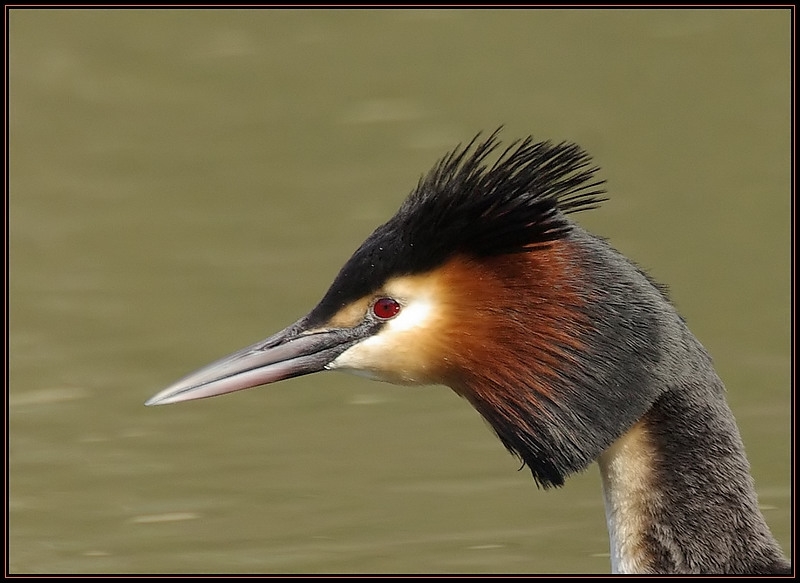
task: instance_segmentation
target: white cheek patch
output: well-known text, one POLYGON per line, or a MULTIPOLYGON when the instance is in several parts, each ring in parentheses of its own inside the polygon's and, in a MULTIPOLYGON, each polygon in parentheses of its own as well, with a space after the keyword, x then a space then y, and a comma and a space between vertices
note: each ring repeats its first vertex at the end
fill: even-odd
POLYGON ((428 322, 433 307, 429 300, 417 300, 402 308, 395 318, 389 321, 382 331, 376 337, 382 336, 385 330, 388 335, 397 332, 401 332, 420 327, 424 327, 428 322))
POLYGON ((403 349, 403 342, 414 341, 415 337, 414 330, 421 334, 423 329, 428 325, 433 307, 428 300, 416 300, 403 307, 396 317, 388 321, 378 333, 364 340, 345 352, 361 346, 373 348, 385 347, 395 349, 403 349), (407 338, 402 336, 408 333, 407 338))
POLYGON ((434 307, 431 301, 424 299, 417 299, 404 306, 395 318, 388 321, 378 333, 352 346, 327 365, 327 369, 346 369, 379 380, 404 383, 413 381, 409 368, 415 365, 414 359, 415 347, 426 334, 426 328, 430 327, 434 307))

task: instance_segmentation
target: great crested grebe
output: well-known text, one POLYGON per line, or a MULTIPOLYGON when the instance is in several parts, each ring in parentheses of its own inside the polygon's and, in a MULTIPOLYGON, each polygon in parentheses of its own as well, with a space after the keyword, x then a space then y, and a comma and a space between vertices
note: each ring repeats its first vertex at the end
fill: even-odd
POLYGON ((566 214, 596 207, 603 199, 602 185, 587 154, 575 145, 524 140, 507 147, 492 164, 487 158, 499 147, 497 132, 446 155, 419 183, 395 215, 368 237, 343 267, 318 305, 307 315, 276 334, 185 377, 150 399, 147 405, 166 404, 218 395, 323 370, 346 370, 396 384, 444 384, 469 401, 488 422, 507 449, 524 461, 541 487, 561 486, 568 475, 599 462, 614 573, 791 573, 791 568, 761 514, 739 431, 710 358, 658 285, 620 253, 570 220, 566 214))

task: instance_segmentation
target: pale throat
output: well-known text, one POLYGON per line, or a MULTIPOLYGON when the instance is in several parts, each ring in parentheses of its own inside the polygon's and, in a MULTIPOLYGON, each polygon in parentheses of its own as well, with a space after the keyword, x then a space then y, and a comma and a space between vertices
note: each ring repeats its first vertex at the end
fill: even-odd
POLYGON ((655 452, 643 423, 639 422, 600 455, 598 461, 601 473, 606 517, 610 539, 612 573, 637 573, 648 572, 651 564, 650 550, 644 535, 650 526, 647 517, 652 515, 652 511, 660 505, 658 490, 653 487, 653 461, 655 452))

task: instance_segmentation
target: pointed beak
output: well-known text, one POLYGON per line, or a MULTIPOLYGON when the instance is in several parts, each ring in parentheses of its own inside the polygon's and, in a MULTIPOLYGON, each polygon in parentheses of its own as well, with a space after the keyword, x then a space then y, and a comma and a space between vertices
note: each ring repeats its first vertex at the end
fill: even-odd
POLYGON ((301 320, 269 338, 219 360, 183 378, 146 401, 145 405, 160 405, 185 401, 225 394, 323 370, 327 365, 348 348, 370 334, 370 329, 365 325, 349 328, 305 330, 301 320))

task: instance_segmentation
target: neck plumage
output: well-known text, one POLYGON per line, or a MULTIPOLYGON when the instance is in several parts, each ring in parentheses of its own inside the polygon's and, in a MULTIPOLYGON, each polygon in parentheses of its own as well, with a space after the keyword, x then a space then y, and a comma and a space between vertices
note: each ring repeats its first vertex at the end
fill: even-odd
POLYGON ((732 413, 725 402, 720 381, 716 379, 718 386, 710 388, 703 399, 696 398, 702 387, 677 388, 664 394, 640 421, 599 457, 611 547, 612 566, 615 573, 671 573, 748 574, 789 573, 790 569, 758 508, 756 494, 741 440, 732 413))
POLYGON ((569 475, 584 470, 597 459, 602 471, 614 571, 636 573, 785 573, 789 568, 760 511, 739 432, 725 398, 725 390, 709 356, 670 303, 665 293, 633 264, 601 240, 575 227, 569 236, 530 253, 482 260, 479 272, 466 262, 448 270, 447 289, 470 289, 450 315, 460 333, 444 340, 451 372, 441 380, 470 401, 492 427, 505 446, 528 466, 536 482, 543 487, 561 486, 569 475), (501 313, 494 305, 508 306, 501 313))

